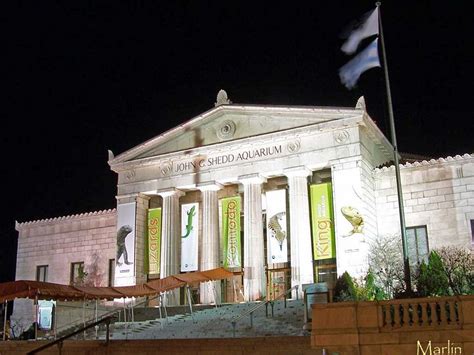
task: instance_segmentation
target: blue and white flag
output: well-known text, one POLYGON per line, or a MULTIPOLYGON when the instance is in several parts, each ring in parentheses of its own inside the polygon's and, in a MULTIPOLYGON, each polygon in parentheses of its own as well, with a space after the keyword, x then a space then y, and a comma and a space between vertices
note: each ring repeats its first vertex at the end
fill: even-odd
POLYGON ((339 74, 341 81, 348 89, 352 89, 356 84, 361 74, 367 70, 376 67, 381 67, 378 55, 378 38, 377 38, 369 44, 367 48, 366 48, 345 65, 339 69, 339 74))
POLYGON ((358 47, 360 42, 364 39, 373 35, 379 35, 379 12, 377 7, 368 17, 363 24, 356 29, 351 33, 346 41, 342 46, 341 49, 344 53, 348 54, 352 54, 356 51, 358 47))

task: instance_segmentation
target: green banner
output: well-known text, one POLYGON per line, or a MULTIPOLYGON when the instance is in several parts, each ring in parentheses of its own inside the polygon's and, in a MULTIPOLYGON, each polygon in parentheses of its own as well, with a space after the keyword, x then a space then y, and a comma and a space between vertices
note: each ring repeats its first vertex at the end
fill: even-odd
POLYGON ((228 268, 241 267, 241 242, 240 238, 241 230, 240 222, 241 200, 240 196, 234 196, 236 197, 225 198, 221 200, 222 206, 222 225, 223 247, 223 253, 224 267, 228 268))
POLYGON ((162 213, 161 208, 157 208, 153 209, 149 209, 148 212, 148 274, 156 274, 160 273, 160 262, 161 240, 161 223, 162 213))
POLYGON ((334 258, 336 257, 335 237, 333 208, 332 187, 331 183, 314 184, 310 186, 311 219, 312 223, 313 258, 316 260, 320 260, 334 258))

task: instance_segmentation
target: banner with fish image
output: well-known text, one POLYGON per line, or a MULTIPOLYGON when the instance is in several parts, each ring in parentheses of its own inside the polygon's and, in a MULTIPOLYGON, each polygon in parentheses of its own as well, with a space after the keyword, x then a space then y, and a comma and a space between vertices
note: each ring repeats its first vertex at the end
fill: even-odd
POLYGON ((267 247, 267 264, 288 262, 287 239, 287 229, 286 206, 286 190, 283 189, 266 192, 266 213, 267 247))
POLYGON ((135 222, 136 218, 136 202, 131 203, 121 204, 117 205, 117 231, 116 240, 117 244, 116 263, 114 286, 126 286, 135 284, 135 267, 134 263, 135 259, 135 244, 136 226, 135 222))
POLYGON ((161 244, 162 212, 161 208, 148 209, 148 274, 160 274, 160 260, 161 244))
POLYGON ((310 195, 311 215, 312 229, 313 251, 313 259, 318 260, 330 259, 336 257, 335 237, 333 206, 332 187, 332 183, 323 183, 321 184, 315 184, 310 186, 310 195))
POLYGON ((224 268, 234 268, 241 267, 241 226, 240 222, 241 206, 241 200, 240 196, 230 197, 221 199, 222 237, 224 268))
POLYGON ((198 271, 198 242, 199 220, 199 203, 190 203, 181 205, 181 272, 198 271))

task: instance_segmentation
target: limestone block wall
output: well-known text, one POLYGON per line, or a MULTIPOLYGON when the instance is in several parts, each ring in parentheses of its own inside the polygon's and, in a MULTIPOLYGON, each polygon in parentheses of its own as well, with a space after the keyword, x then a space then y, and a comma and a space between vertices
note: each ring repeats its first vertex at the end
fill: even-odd
MULTIPOLYGON (((463 246, 469 248, 473 248, 471 232, 470 220, 474 219, 474 154, 466 154, 464 155, 406 164, 401 167, 401 174, 404 206, 407 227, 427 225, 429 249, 450 245, 463 246)), ((378 235, 393 235, 400 234, 398 206, 394 167, 378 169, 374 170, 377 218, 378 226, 378 235)))
MULTIPOLYGON (((16 272, 16 280, 35 280, 37 266, 44 265, 48 266, 47 282, 70 284, 71 263, 84 261, 85 271, 96 275, 93 280, 97 286, 108 286, 109 264, 109 259, 114 259, 116 252, 116 209, 102 211, 16 224, 16 229, 19 233, 16 272), (91 268, 95 263, 95 273, 91 268)), ((17 336, 29 327, 35 319, 35 307, 32 300, 24 299, 17 299, 14 303, 14 309, 11 320, 17 336)), ((75 313, 82 317, 82 309, 75 313)))
POLYGON ((47 281, 56 283, 69 284, 71 263, 78 262, 84 262, 86 273, 94 260, 94 256, 98 254, 97 265, 101 280, 100 285, 107 286, 108 278, 109 259, 114 259, 116 251, 116 211, 115 209, 70 216, 22 223, 17 223, 16 228, 19 233, 16 272, 16 280, 36 280, 36 267, 40 265, 48 265, 48 276, 47 281))

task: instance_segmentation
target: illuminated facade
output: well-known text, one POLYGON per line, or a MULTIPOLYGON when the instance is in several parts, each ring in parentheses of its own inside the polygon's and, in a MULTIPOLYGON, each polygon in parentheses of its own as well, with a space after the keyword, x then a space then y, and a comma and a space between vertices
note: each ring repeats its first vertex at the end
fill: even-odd
MULTIPOLYGON (((98 284, 129 285, 182 272, 211 269, 221 266, 243 271, 243 276, 227 282, 201 285, 196 297, 203 303, 212 303, 216 296, 223 301, 250 301, 274 296, 298 284, 300 295, 304 284, 325 281, 330 285, 345 271, 356 277, 367 272, 370 241, 382 235, 399 235, 398 209, 393 167, 379 168, 392 160, 391 145, 367 113, 362 99, 352 108, 265 106, 231 104, 221 92, 215 107, 183 124, 117 156, 110 153, 109 164, 118 175, 117 210, 41 221, 18 223, 19 238, 17 279, 34 279, 46 275, 49 282, 72 283, 82 261, 86 269, 95 259, 101 276, 98 284)), ((404 164, 401 169, 408 235, 419 258, 430 249, 446 245, 456 245, 472 248, 472 222, 474 218, 474 155, 468 155, 404 164)))

